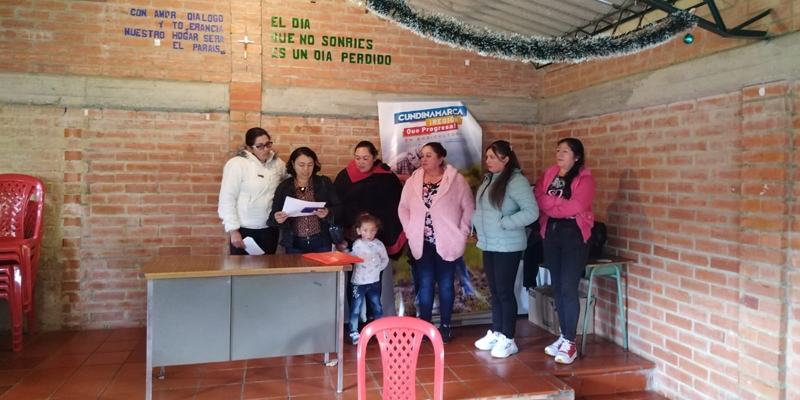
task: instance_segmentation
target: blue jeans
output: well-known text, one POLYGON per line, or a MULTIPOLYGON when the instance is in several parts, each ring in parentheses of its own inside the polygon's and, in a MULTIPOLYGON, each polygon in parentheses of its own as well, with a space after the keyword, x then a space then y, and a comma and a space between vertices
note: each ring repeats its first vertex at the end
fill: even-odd
MULTIPOLYGON (((463 291, 463 296, 474 296, 475 294, 472 287, 468 269, 464 260, 463 257, 459 257, 456 261, 455 274, 463 291)), ((414 303, 417 307, 419 303, 419 281, 418 270, 414 266, 414 259, 409 254, 408 262, 411 267, 412 278, 414 285, 415 300, 414 303)))
POLYGON ((575 220, 563 219, 548 219, 544 240, 543 241, 543 251, 545 267, 549 269, 554 292, 554 299, 561 331, 565 339, 574 342, 576 336, 580 309, 579 296, 579 284, 588 259, 589 246, 583 240, 582 233, 575 220))
POLYGON ((362 305, 365 297, 367 298, 372 308, 374 320, 382 318, 383 314, 381 302, 381 281, 369 284, 359 285, 353 283, 350 305, 350 314, 349 321, 350 333, 358 332, 358 322, 362 305))
POLYGON ((419 279, 419 296, 420 318, 428 322, 432 320, 432 314, 435 286, 438 284, 440 309, 440 325, 450 325, 455 298, 454 277, 456 265, 456 261, 444 261, 437 252, 435 245, 424 240, 422 256, 414 262, 413 268, 417 269, 416 275, 419 279))
POLYGON ((455 274, 463 291, 463 296, 473 296, 474 294, 472 287, 468 269, 464 260, 463 257, 459 257, 456 261, 456 265, 455 274))
POLYGON ((293 246, 284 250, 288 254, 322 253, 331 251, 331 246, 326 246, 320 234, 316 234, 307 238, 305 237, 299 237, 295 236, 293 242, 293 246))

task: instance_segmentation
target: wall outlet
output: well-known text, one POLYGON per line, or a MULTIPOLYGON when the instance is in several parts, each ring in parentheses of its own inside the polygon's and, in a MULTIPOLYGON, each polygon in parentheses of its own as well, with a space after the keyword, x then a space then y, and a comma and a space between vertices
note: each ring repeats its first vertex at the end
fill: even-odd
POLYGON ((154 45, 156 46, 160 46, 160 39, 154 39, 154 45))

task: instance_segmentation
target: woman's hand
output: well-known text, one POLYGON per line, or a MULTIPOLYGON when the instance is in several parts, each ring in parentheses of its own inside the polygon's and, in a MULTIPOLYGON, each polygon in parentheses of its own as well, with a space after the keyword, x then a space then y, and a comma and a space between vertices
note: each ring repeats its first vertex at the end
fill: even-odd
POLYGON ((240 232, 238 230, 234 230, 230 232, 230 239, 231 245, 237 248, 243 249, 245 248, 245 244, 243 243, 243 239, 240 232))
POLYGON ((320 218, 321 219, 325 219, 327 216, 329 212, 330 211, 326 208, 324 208, 317 210, 313 211, 313 214, 320 218))
POLYGON ((279 224, 283 224, 289 217, 288 213, 281 211, 279 211, 274 214, 275 221, 279 224))

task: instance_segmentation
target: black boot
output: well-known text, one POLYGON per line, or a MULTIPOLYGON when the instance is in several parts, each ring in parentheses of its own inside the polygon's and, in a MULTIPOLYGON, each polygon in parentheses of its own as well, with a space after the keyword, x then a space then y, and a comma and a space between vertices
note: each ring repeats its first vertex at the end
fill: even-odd
POLYGON ((442 339, 443 344, 448 344, 451 340, 451 330, 450 325, 441 325, 438 329, 442 339))

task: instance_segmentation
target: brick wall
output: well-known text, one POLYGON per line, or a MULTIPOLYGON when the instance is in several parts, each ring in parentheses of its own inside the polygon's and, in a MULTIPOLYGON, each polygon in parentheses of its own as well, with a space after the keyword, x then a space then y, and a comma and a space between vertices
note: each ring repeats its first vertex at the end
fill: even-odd
POLYGON ((413 34, 392 23, 379 19, 348 0, 297 3, 280 0, 265 0, 263 7, 263 72, 265 85, 338 88, 392 92, 424 93, 433 96, 456 95, 513 97, 535 97, 539 95, 541 79, 531 64, 511 63, 493 58, 480 57, 474 53, 456 50, 413 34), (342 53, 356 53, 391 56, 391 65, 373 65, 342 62, 342 53), (324 45, 325 37, 340 37, 368 39, 372 41, 372 50, 324 45), (294 44, 274 43, 271 34, 295 34, 294 44), (308 19, 310 29, 291 28, 290 18, 308 19), (331 52, 332 61, 318 61, 314 59, 314 50, 331 52), (308 50, 308 59, 292 60, 292 50, 308 50), (301 34, 314 35, 315 45, 299 44, 301 34), (274 50, 284 48, 287 54, 285 59, 274 58, 274 50), (274 27, 279 16, 286 28, 274 27))
MULTIPOLYGON (((542 94, 549 97, 642 72, 653 71, 675 64, 740 46, 753 43, 749 40, 736 40, 723 38, 700 28, 696 28, 690 32, 695 36, 694 44, 686 45, 679 38, 664 45, 628 56, 590 62, 574 65, 554 65, 546 67, 542 87, 542 94)), ((768 9, 773 9, 768 16, 746 29, 767 30, 770 36, 776 36, 800 30, 800 0, 743 0, 732 2, 716 2, 724 21, 729 28, 737 25, 768 9)), ((696 15, 714 21, 707 7, 702 6, 697 9, 696 15)), ((681 2, 681 7, 689 7, 697 2, 681 2)))
MULTIPOLYGON (((796 361, 797 344, 787 326, 796 327, 797 316, 786 293, 794 287, 787 280, 789 242, 790 206, 794 199, 791 160, 797 125, 795 83, 782 82, 764 86, 764 96, 759 95, 759 86, 731 93, 544 126, 542 136, 546 150, 535 158, 553 159, 548 147, 563 137, 580 137, 587 149, 587 163, 598 183, 595 211, 599 220, 608 223, 609 250, 635 261, 627 272, 627 313, 631 350, 657 362, 656 381, 659 390, 672 398, 725 399, 779 399, 788 392, 787 367, 796 361)), ((599 285, 596 332, 621 342, 615 284, 607 278, 599 285)))
MULTIPOLYGON (((0 170, 34 175, 45 181, 47 194, 45 243, 37 287, 38 318, 44 330, 77 327, 86 329, 143 325, 145 318, 145 282, 136 278, 143 261, 157 255, 224 254, 227 244, 216 210, 222 167, 230 155, 228 149, 237 147, 241 140, 231 133, 229 115, 222 113, 179 113, 119 110, 71 110, 37 107, 5 106, 0 109, 1 143, 4 150, 0 170)), ((324 174, 333 177, 352 159, 353 145, 365 139, 379 143, 377 120, 264 116, 260 123, 273 134, 277 150, 286 158, 292 149, 307 145, 320 154, 324 174)), ((519 143, 523 166, 531 172, 533 163, 532 138, 538 127, 517 124, 484 124, 486 144, 501 137, 519 143)))
POLYGON ((269 85, 323 88, 341 88, 427 94, 514 97, 537 97, 542 75, 530 65, 477 56, 472 52, 459 51, 415 35, 389 22, 381 20, 348 0, 297 2, 281 0, 257 1, 222 2, 207 0, 196 0, 191 2, 135 0, 110 3, 90 1, 9 0, 0 4, 0 71, 6 71, 217 82, 252 81, 256 69, 263 69, 264 80, 269 85), (342 52, 391 56, 391 65, 360 64, 342 61, 342 52), (371 40, 372 49, 324 45, 331 36, 371 40), (220 17, 223 21, 199 24, 221 28, 222 33, 186 29, 197 20, 194 13, 207 19, 220 17), (254 43, 248 46, 250 69, 237 70, 236 65, 242 65, 242 44, 238 43, 245 35, 254 43), (330 52, 331 61, 314 60, 314 50, 330 52), (292 27, 292 17, 308 22, 308 29, 292 27), (218 51, 195 51, 194 45, 220 46, 218 51), (292 59, 292 50, 307 50, 307 59, 292 59), (301 34, 314 36, 314 44, 299 44, 301 34), (293 43, 279 43, 289 37, 272 38, 273 33, 293 36, 293 43), (164 32, 159 46, 154 45, 157 35, 147 31, 164 32), (280 18, 285 28, 274 27, 273 17, 280 18), (171 14, 155 15, 158 10, 175 11, 174 19, 171 14), (274 58, 282 47, 286 58, 274 58), (207 34, 212 36, 207 44, 203 36, 207 34))
POLYGON ((195 0, 191 2, 161 1, 154 6, 149 0, 126 0, 111 3, 91 1, 8 0, 0 3, 0 71, 148 78, 176 80, 193 80, 215 82, 226 82, 230 80, 229 22, 230 3, 207 0, 195 0), (223 21, 212 24, 223 27, 226 54, 192 51, 192 44, 203 44, 202 34, 194 41, 176 40, 183 50, 173 49, 173 33, 181 34, 189 28, 188 11, 224 16, 223 21), (141 31, 127 35, 124 28, 161 31, 165 34, 159 46, 155 46, 156 35, 141 31), (155 18, 156 7, 175 11, 175 18, 155 18), (173 22, 185 24, 180 30, 173 22))
POLYGON ((797 219, 800 214, 800 185, 795 184, 800 177, 797 172, 798 164, 800 164, 800 124, 800 82, 796 82, 793 89, 793 106, 794 114, 791 119, 793 128, 792 145, 794 151, 790 154, 791 168, 788 175, 789 189, 792 195, 791 201, 787 202, 790 214, 789 240, 790 256, 787 279, 783 280, 787 286, 788 310, 788 325, 786 337, 786 366, 787 398, 800 398, 800 226, 797 219))

